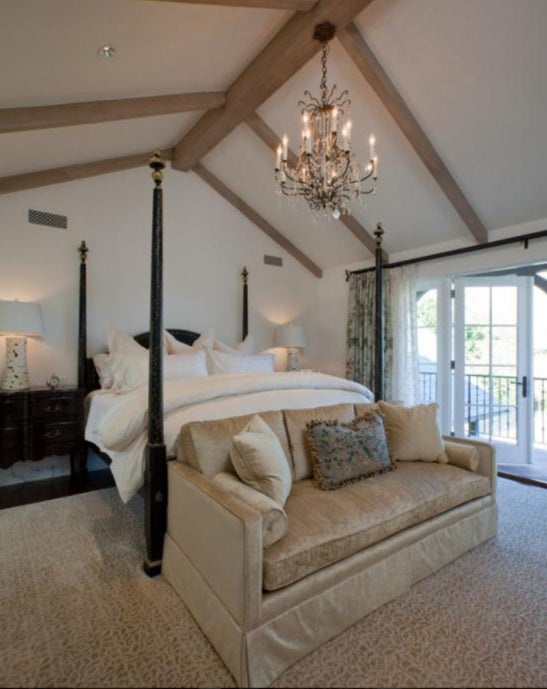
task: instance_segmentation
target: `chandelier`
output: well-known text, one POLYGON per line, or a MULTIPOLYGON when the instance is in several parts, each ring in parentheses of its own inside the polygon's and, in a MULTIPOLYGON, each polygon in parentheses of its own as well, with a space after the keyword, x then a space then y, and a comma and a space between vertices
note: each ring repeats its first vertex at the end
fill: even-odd
POLYGON ((276 153, 275 178, 281 193, 289 197, 303 197, 312 211, 337 219, 342 215, 350 212, 349 203, 362 196, 374 193, 378 174, 378 158, 375 151, 375 139, 372 134, 369 139, 370 153, 368 164, 362 169, 351 149, 351 120, 342 121, 346 110, 351 103, 347 89, 336 96, 337 85, 329 91, 327 87, 327 65, 328 43, 335 35, 335 26, 326 22, 316 26, 314 36, 322 45, 322 77, 320 83, 320 99, 313 96, 307 89, 304 94, 308 101, 301 100, 297 103, 301 108, 303 128, 298 157, 293 167, 288 162, 288 136, 284 135, 276 153))

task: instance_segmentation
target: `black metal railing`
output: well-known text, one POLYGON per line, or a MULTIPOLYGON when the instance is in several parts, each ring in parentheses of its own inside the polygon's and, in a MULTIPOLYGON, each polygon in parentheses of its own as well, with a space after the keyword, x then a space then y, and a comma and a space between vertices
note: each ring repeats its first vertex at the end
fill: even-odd
MULTIPOLYGON (((483 435, 510 440, 516 439, 518 415, 517 402, 518 381, 516 377, 499 375, 491 376, 480 374, 466 374, 464 391, 465 421, 465 432, 467 436, 479 436, 483 435)), ((535 377, 533 382, 534 406, 534 444, 547 445, 547 378, 535 377)), ((437 372, 420 371, 419 383, 420 403, 429 403, 437 400, 437 372)))

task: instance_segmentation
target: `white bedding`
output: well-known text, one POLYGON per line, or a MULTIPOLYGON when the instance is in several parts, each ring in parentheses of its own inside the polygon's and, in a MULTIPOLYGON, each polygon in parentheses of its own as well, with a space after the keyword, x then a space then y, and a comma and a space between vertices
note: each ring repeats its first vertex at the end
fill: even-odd
MULTIPOLYGON (((372 402, 373 396, 369 389, 357 383, 325 374, 306 372, 279 372, 259 374, 228 374, 164 381, 164 438, 168 457, 174 456, 176 439, 182 424, 196 420, 215 419, 277 409, 289 409, 322 406, 346 402, 372 402)), ((148 389, 146 385, 121 395, 105 390, 95 391, 88 396, 88 408, 85 437, 112 459, 111 468, 121 499, 126 503, 144 483, 144 462, 146 443, 148 389)))

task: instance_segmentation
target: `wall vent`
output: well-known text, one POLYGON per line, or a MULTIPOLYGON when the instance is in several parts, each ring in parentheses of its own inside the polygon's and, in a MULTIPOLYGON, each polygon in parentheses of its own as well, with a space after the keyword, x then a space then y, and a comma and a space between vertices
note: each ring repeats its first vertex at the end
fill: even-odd
POLYGON ((67 216, 41 211, 30 209, 28 211, 28 223, 35 224, 62 229, 67 229, 68 224, 68 220, 67 216))
POLYGON ((264 264, 282 267, 283 263, 283 259, 280 257, 272 256, 268 255, 264 255, 264 264))

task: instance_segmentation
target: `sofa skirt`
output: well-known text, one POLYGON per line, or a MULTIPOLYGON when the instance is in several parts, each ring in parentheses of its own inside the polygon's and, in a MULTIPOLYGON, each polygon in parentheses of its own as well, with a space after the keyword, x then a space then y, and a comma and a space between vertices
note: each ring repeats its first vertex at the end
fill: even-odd
POLYGON ((180 596, 235 678, 239 686, 265 687, 290 666, 367 615, 407 590, 414 584, 495 535, 497 530, 497 507, 491 495, 463 505, 388 538, 279 591, 264 594, 259 623, 252 628, 246 628, 236 621, 168 533, 165 538, 162 570, 165 577, 180 596))

